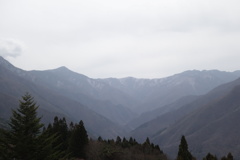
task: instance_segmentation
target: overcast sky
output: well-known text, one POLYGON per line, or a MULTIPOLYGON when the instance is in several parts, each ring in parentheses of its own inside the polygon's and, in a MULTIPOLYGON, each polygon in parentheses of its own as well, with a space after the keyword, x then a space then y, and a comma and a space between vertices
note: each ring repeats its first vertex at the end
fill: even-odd
POLYGON ((57 68, 61 66, 65 66, 72 70, 93 78, 121 77, 125 77, 129 76, 141 78, 160 78, 191 69, 204 70, 217 69, 227 71, 240 70, 240 0, 20 0, 0 0, 0 55, 11 62, 13 65, 26 70, 41 70, 57 68))

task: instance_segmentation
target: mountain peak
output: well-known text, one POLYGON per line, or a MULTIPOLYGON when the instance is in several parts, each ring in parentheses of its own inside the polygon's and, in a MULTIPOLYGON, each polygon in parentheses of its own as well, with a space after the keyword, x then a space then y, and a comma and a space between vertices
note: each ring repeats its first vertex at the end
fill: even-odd
POLYGON ((0 65, 3 65, 5 67, 14 66, 11 64, 1 56, 0 57, 0 65))
POLYGON ((21 70, 15 67, 15 66, 10 63, 5 59, 1 56, 0 57, 0 66, 4 66, 3 67, 12 71, 21 70))
POLYGON ((62 73, 66 73, 73 72, 71 70, 64 66, 60 66, 62 67, 57 67, 59 68, 48 70, 50 71, 62 73))
POLYGON ((18 75, 22 75, 21 76, 25 74, 24 70, 18 68, 13 65, 1 56, 0 57, 0 66, 18 75))
POLYGON ((55 70, 64 71, 70 71, 67 67, 63 66, 60 67, 55 70))

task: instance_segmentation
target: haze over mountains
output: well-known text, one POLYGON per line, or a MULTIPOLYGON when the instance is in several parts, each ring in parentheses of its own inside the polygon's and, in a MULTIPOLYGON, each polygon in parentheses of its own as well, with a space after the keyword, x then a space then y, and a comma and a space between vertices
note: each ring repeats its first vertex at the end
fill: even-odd
POLYGON ((177 153, 176 148, 178 145, 179 140, 179 136, 184 134, 187 138, 193 154, 198 157, 202 157, 208 152, 214 153, 220 157, 224 155, 224 153, 231 152, 235 155, 236 159, 240 158, 239 150, 240 148, 240 136, 239 138, 240 130, 239 125, 240 119, 239 115, 240 107, 240 78, 234 81, 220 86, 216 88, 207 94, 199 97, 198 99, 193 102, 189 104, 184 106, 175 113, 175 118, 176 122, 164 130, 160 133, 153 137, 154 141, 158 143, 163 146, 167 152, 172 153, 177 153))
POLYGON ((240 96, 240 79, 240 71, 231 72, 217 71, 219 70, 202 71, 192 70, 177 74, 169 77, 156 79, 139 79, 131 77, 121 78, 94 79, 72 71, 65 67, 61 67, 56 69, 41 71, 27 71, 17 68, 1 57, 0 58, 0 115, 1 119, 7 120, 11 114, 11 108, 16 108, 18 105, 18 100, 25 92, 29 92, 36 100, 39 106, 39 114, 43 116, 44 123, 52 122, 54 116, 64 116, 70 121, 78 122, 79 120, 83 120, 90 135, 94 138, 101 136, 104 138, 116 138, 116 136, 132 136, 142 141, 148 136, 150 139, 159 144, 166 153, 176 155, 176 151, 181 135, 185 135, 192 149, 194 155, 198 157, 205 156, 207 151, 220 155, 232 151, 235 155, 240 156, 237 152, 240 148, 240 140, 239 136, 240 130, 238 122, 240 102, 238 96, 240 96), (228 135, 228 138, 221 140, 224 135, 228 135))

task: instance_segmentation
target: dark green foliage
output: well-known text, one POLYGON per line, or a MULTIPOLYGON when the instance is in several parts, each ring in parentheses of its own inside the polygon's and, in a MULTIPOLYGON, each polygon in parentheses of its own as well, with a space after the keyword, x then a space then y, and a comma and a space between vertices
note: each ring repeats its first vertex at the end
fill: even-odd
POLYGON ((228 160, 233 160, 233 156, 230 151, 227 156, 228 160))
POLYGON ((150 154, 154 148, 154 145, 151 145, 149 138, 147 137, 145 142, 143 144, 143 152, 147 154, 150 154))
POLYGON ((99 142, 103 141, 102 137, 100 135, 98 138, 98 141, 101 141, 99 142))
POLYGON ((67 151, 68 145, 68 136, 69 132, 68 130, 68 126, 66 122, 66 119, 64 117, 61 119, 60 119, 56 116, 54 119, 53 125, 52 126, 50 130, 49 128, 49 132, 53 135, 57 135, 57 139, 55 141, 53 145, 56 147, 59 146, 59 148, 62 152, 67 151))
MULTIPOLYGON (((117 136, 116 141, 114 139, 104 140, 100 137, 96 140, 89 140, 87 132, 82 121, 77 124, 72 123, 68 126, 65 118, 61 118, 55 117, 53 123, 48 125, 46 129, 40 122, 41 118, 37 116, 37 111, 38 107, 29 93, 27 93, 19 102, 19 108, 12 111, 12 117, 10 118, 9 129, 0 129, 0 160, 13 160, 11 159, 20 160, 42 160, 77 159, 82 158, 88 160, 167 160, 166 156, 158 145, 151 143, 148 136, 143 144, 139 144, 135 139, 131 137, 128 139, 117 136)), ((177 160, 194 160, 194 158, 189 151, 187 142, 184 136, 182 136, 177 157, 177 160)), ((217 157, 209 153, 202 160, 217 160, 217 157)), ((228 152, 228 155, 221 158, 221 160, 233 160, 232 154, 228 152)))
POLYGON ((185 136, 182 136, 181 141, 179 147, 178 153, 177 160, 192 160, 193 158, 193 157, 189 151, 188 148, 187 140, 186 142, 185 136))
POLYGON ((85 129, 83 121, 80 121, 78 125, 77 123, 73 128, 69 142, 69 149, 68 149, 72 156, 78 158, 84 158, 86 157, 85 152, 86 145, 88 144, 88 137, 86 129, 85 129))
POLYGON ((36 104, 33 100, 33 98, 30 94, 26 93, 19 102, 19 108, 16 109, 18 110, 12 110, 12 116, 10 119, 10 129, 6 134, 6 139, 8 144, 7 146, 10 153, 11 154, 7 156, 17 159, 32 160, 37 158, 39 153, 38 154, 38 149, 40 130, 43 126, 44 125, 40 123, 41 118, 37 116, 37 112, 38 106, 36 106, 36 104))
POLYGON ((229 152, 227 156, 222 157, 221 160, 233 160, 233 157, 231 153, 229 152))
POLYGON ((223 160, 228 160, 226 156, 224 156, 220 159, 223 160))
POLYGON ((123 148, 127 148, 131 146, 130 145, 127 139, 124 137, 122 141, 121 145, 123 148))
POLYGON ((207 156, 202 159, 204 160, 217 160, 217 157, 213 155, 210 153, 209 153, 206 155, 207 156))
POLYGON ((129 143, 131 146, 134 145, 134 140, 131 136, 129 139, 129 143))
POLYGON ((57 140, 56 135, 49 132, 49 129, 53 127, 49 124, 48 129, 44 128, 42 133, 40 129, 44 126, 40 122, 41 118, 37 116, 37 111, 38 107, 34 101, 32 96, 30 94, 26 93, 19 102, 19 107, 15 110, 12 111, 12 116, 9 123, 10 129, 8 130, 2 130, 0 136, 1 145, 0 146, 0 151, 1 153, 0 158, 5 160, 10 159, 23 160, 56 160, 62 157, 60 150, 53 146, 53 143, 57 140))
POLYGON ((149 145, 150 145, 150 141, 148 137, 147 137, 145 142, 143 143, 149 145))
POLYGON ((60 149, 60 144, 59 146, 55 146, 56 141, 57 143, 58 138, 59 137, 55 134, 50 133, 48 130, 44 130, 46 131, 43 131, 39 138, 40 142, 38 146, 38 150, 40 154, 39 155, 37 158, 39 159, 37 160, 59 160, 57 159, 65 157, 65 153, 60 149))
POLYGON ((118 136, 117 135, 116 141, 116 145, 120 145, 122 142, 121 138, 118 136))
POLYGON ((90 141, 88 146, 87 149, 87 159, 92 160, 167 160, 167 158, 160 149, 159 146, 151 144, 150 143, 149 139, 145 141, 147 142, 146 143, 140 144, 134 139, 130 137, 128 141, 124 136, 123 140, 118 136, 116 139, 116 141, 112 140, 106 140, 108 141, 103 140, 99 141, 90 141), (147 152, 146 150, 147 147, 147 152))
POLYGON ((7 152, 8 150, 6 146, 8 145, 6 142, 5 138, 4 134, 5 136, 5 130, 1 129, 0 130, 0 160, 7 160, 8 158, 7 152))
MULTIPOLYGON (((217 160, 216 154, 215 156, 210 153, 209 153, 206 155, 207 156, 202 159, 205 160, 217 160)), ((220 159, 223 160, 233 160, 233 155, 229 152, 227 156, 224 156, 220 159)))

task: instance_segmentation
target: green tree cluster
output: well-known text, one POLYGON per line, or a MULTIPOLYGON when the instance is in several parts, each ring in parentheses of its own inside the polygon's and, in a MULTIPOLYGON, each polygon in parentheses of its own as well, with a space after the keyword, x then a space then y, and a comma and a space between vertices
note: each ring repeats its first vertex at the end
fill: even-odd
POLYGON ((26 93, 27 94, 21 98, 23 99, 19 101, 19 108, 16 109, 18 110, 12 110, 12 116, 10 119, 9 127, 10 125, 10 130, 4 132, 4 147, 5 151, 3 155, 4 158, 11 159, 22 159, 27 160, 38 159, 39 154, 40 154, 38 145, 41 145, 40 136, 41 129, 44 125, 40 123, 41 118, 37 116, 37 111, 38 107, 34 101, 30 94, 26 93))
MULTIPOLYGON (((122 138, 118 136, 116 139, 104 140, 100 137, 96 140, 89 140, 83 121, 75 124, 72 122, 68 125, 65 118, 61 118, 55 117, 53 123, 50 123, 46 129, 41 122, 41 118, 37 114, 38 107, 29 93, 26 93, 19 102, 19 106, 16 110, 12 110, 12 116, 11 116, 8 129, 0 129, 0 160, 59 160, 76 159, 99 160, 167 160, 166 156, 157 144, 155 145, 147 138, 145 142, 141 144, 131 137, 128 139, 124 137, 122 138)), ((183 137, 182 135, 176 160, 193 160, 195 159, 189 151, 187 142, 184 135, 183 137)), ((209 153, 202 160, 217 160, 217 157, 209 153)), ((232 154, 228 152, 227 156, 222 157, 221 160, 233 160, 232 154)))
MULTIPOLYGON (((209 153, 206 155, 207 156, 202 159, 205 160, 218 160, 218 158, 217 158, 215 154, 215 156, 210 153, 209 153)), ((233 160, 233 156, 230 151, 227 155, 228 156, 224 156, 219 160, 233 160)))
POLYGON ((84 151, 85 146, 88 144, 88 137, 87 132, 85 129, 83 121, 80 121, 79 124, 71 125, 69 130, 65 118, 59 119, 55 116, 53 124, 49 124, 47 128, 43 127, 44 125, 40 122, 42 118, 37 116, 37 111, 38 107, 34 101, 32 96, 28 93, 26 93, 19 102, 19 106, 16 110, 12 110, 12 116, 9 123, 10 129, 6 130, 1 129, 0 136, 0 160, 14 159, 15 160, 54 160, 70 158, 85 158, 84 151))
MULTIPOLYGON (((183 137, 182 135, 181 140, 179 147, 178 153, 177 160, 195 160, 196 158, 192 156, 193 155, 189 152, 188 147, 187 141, 186 140, 184 135, 183 137)), ((206 155, 207 156, 202 159, 205 160, 217 160, 219 159, 215 156, 217 155, 211 155, 213 154, 209 153, 206 155)), ((233 160, 233 156, 230 152, 226 155, 228 156, 224 156, 219 160, 233 160)))
POLYGON ((47 128, 45 128, 43 132, 46 136, 46 137, 50 139, 54 138, 54 140, 51 148, 58 151, 58 154, 62 155, 60 157, 64 159, 73 158, 85 158, 85 149, 89 141, 87 132, 84 126, 84 125, 83 121, 81 121, 77 124, 73 124, 73 122, 71 122, 69 126, 68 126, 65 118, 60 119, 56 116, 54 120, 53 124, 49 124, 47 128))
POLYGON ((158 145, 154 145, 154 144, 150 142, 149 138, 147 138, 145 142, 142 144, 138 143, 135 139, 131 137, 128 139, 124 137, 122 138, 118 136, 117 137, 115 141, 114 139, 108 140, 103 140, 100 136, 97 141, 91 140, 90 141, 87 150, 87 159, 92 160, 159 160, 159 159, 163 160, 167 160, 167 158, 158 145))
POLYGON ((207 156, 202 159, 205 160, 217 160, 217 157, 216 156, 211 154, 212 153, 209 153, 206 155, 207 156))
POLYGON ((223 160, 233 160, 233 156, 230 151, 227 155, 228 156, 224 156, 220 159, 223 160))

